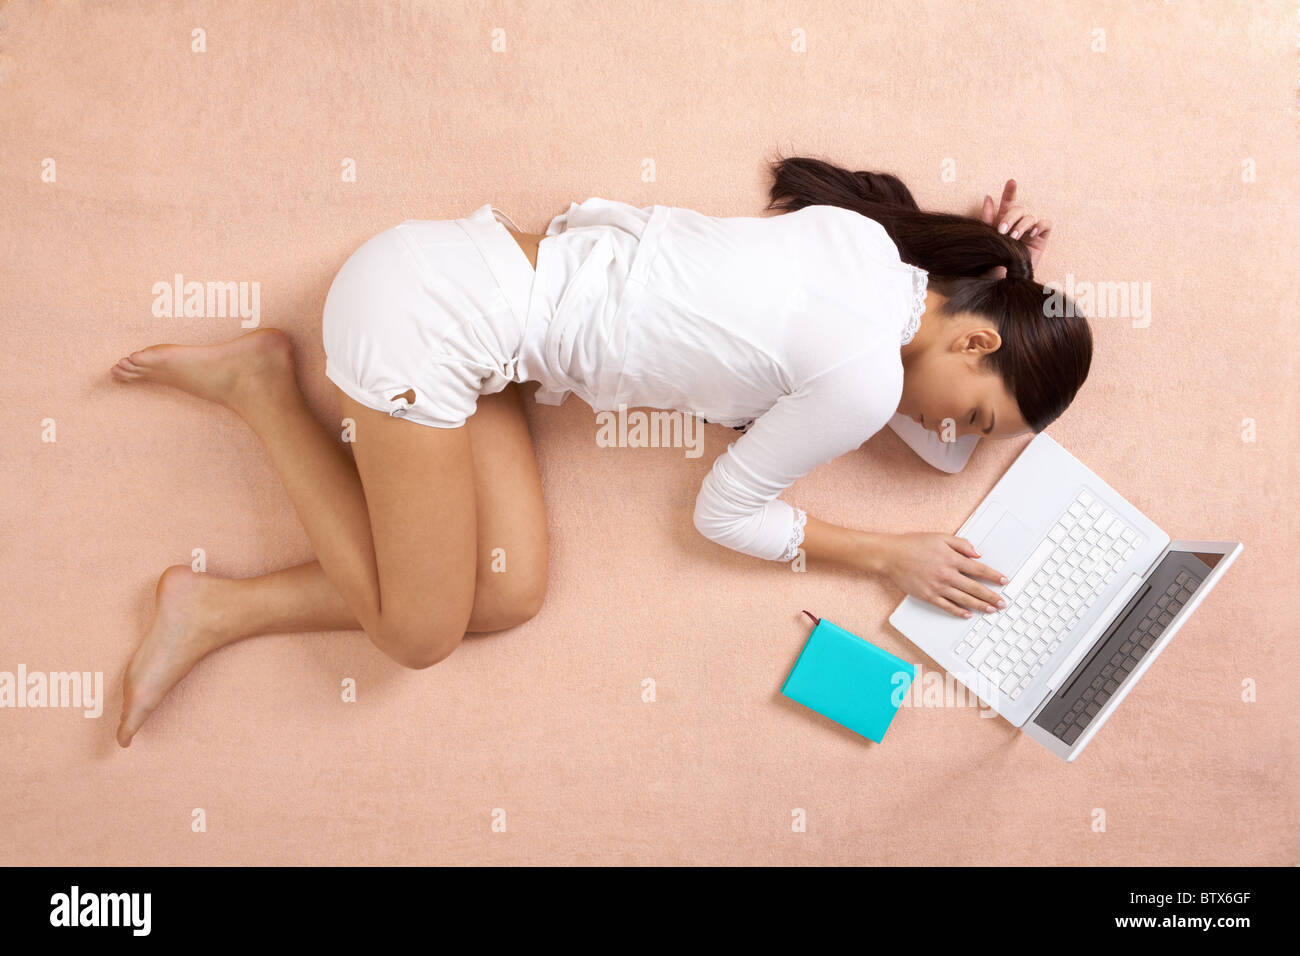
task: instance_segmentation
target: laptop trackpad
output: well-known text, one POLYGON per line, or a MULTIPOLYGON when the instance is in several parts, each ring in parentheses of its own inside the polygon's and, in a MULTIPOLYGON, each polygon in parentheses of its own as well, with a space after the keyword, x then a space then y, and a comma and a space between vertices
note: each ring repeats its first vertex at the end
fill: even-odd
POLYGON ((974 542, 981 556, 981 561, 1010 578, 1038 544, 1039 537, 1009 511, 1005 511, 994 527, 979 541, 974 542))

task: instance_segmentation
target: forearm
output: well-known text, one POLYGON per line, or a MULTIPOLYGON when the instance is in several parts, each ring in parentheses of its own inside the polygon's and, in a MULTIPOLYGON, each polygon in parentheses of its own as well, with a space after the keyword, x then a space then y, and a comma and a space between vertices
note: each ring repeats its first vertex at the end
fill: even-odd
POLYGON ((802 548, 807 558, 828 563, 837 567, 870 572, 882 571, 883 546, 890 534, 865 531, 843 527, 822 521, 809 515, 807 517, 802 548))

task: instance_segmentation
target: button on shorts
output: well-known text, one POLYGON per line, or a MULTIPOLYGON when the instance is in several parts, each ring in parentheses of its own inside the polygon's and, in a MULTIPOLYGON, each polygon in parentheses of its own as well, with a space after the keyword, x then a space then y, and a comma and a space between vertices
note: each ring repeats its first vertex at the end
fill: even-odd
POLYGON ((533 270, 526 255, 496 217, 496 208, 484 203, 470 218, 445 220, 409 220, 370 238, 347 259, 331 283, 321 318, 327 377, 351 398, 365 406, 424 425, 445 428, 461 427, 475 411, 478 396, 498 392, 517 379, 516 369, 526 327, 533 270))

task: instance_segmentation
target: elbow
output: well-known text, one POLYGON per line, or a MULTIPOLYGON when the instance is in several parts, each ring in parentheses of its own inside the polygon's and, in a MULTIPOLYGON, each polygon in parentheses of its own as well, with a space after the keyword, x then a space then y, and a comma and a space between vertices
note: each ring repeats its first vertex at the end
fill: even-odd
POLYGON ((728 549, 751 555, 758 555, 754 548, 757 521, 761 520, 759 515, 730 511, 717 507, 711 507, 707 502, 702 504, 697 503, 693 519, 694 526, 701 535, 716 544, 728 549))
POLYGON ((749 554, 755 554, 754 544, 761 537, 766 509, 762 504, 739 500, 735 496, 722 493, 712 473, 702 484, 696 499, 693 516, 693 524, 697 531, 707 539, 726 548, 749 554))
POLYGON ((723 531, 724 525, 712 514, 701 500, 697 499, 693 515, 693 524, 696 530, 703 536, 714 542, 719 542, 723 531))
POLYGON ((737 548, 737 539, 742 536, 742 528, 744 517, 721 506, 716 497, 702 490, 696 501, 693 516, 693 525, 700 534, 712 542, 730 548, 737 548))

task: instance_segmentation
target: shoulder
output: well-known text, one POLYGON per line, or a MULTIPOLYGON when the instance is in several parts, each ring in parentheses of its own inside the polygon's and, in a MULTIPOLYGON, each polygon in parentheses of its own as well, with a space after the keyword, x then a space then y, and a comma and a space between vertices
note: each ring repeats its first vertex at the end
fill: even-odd
POLYGON ((834 276, 840 278, 834 285, 839 286, 846 275, 857 279, 851 294, 855 301, 873 297, 880 284, 896 281, 892 274, 906 269, 896 245, 883 225, 876 220, 850 209, 832 205, 812 205, 785 215, 804 217, 795 231, 808 274, 811 278, 824 280, 834 276))
POLYGON ((878 221, 852 209, 836 205, 809 205, 786 215, 799 216, 816 229, 827 230, 827 235, 848 235, 860 241, 867 241, 891 249, 896 256, 897 251, 885 227, 878 221))
POLYGON ((836 361, 807 381, 803 387, 818 398, 816 404, 851 418, 869 435, 883 428, 897 411, 902 396, 903 372, 900 352, 896 344, 893 349, 883 339, 871 342, 861 351, 836 361))

